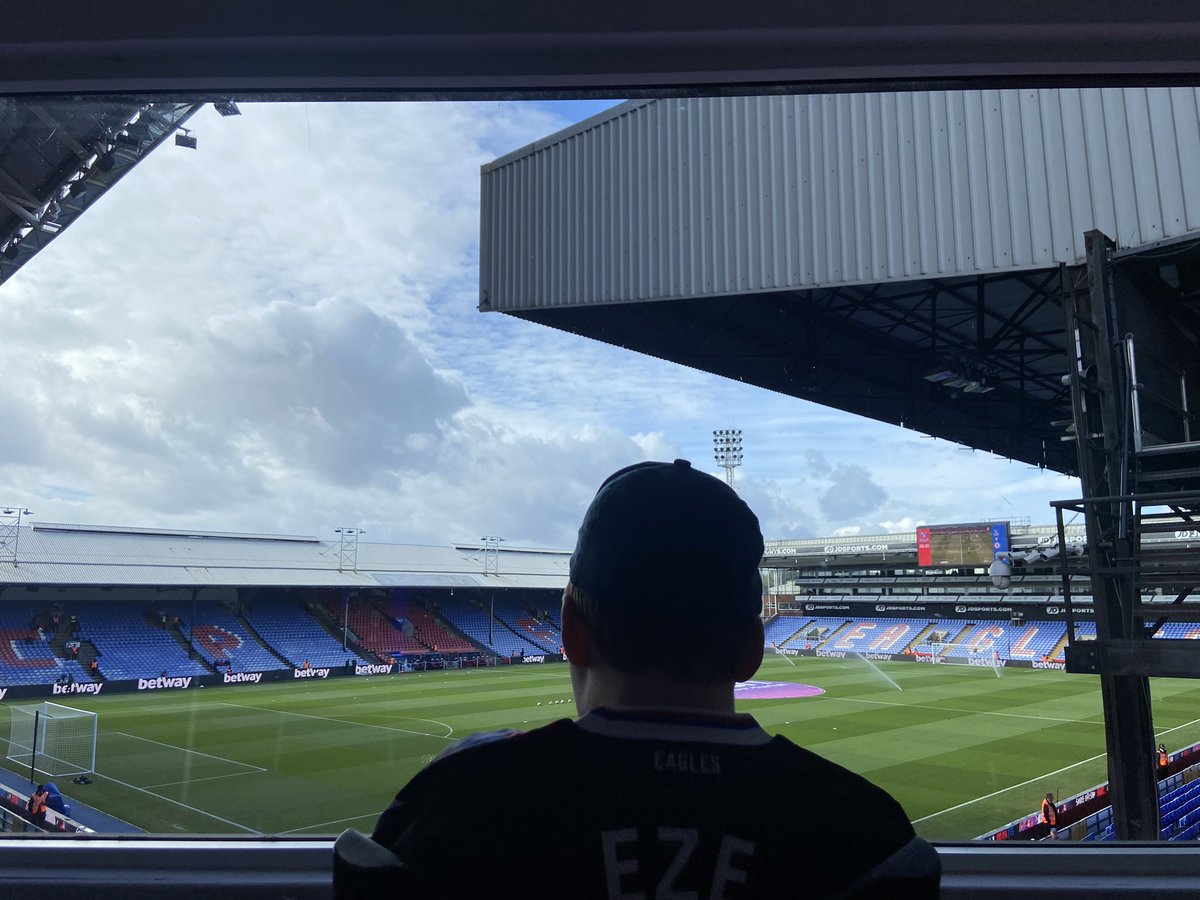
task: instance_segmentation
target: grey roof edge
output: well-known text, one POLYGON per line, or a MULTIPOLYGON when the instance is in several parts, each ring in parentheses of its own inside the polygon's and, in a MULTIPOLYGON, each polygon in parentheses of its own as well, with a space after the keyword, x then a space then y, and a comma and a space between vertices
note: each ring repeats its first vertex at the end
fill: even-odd
POLYGON ((145 527, 135 526, 120 526, 32 521, 29 526, 35 531, 119 535, 129 535, 151 537, 183 537, 199 539, 245 540, 308 543, 318 543, 322 540, 316 536, 289 534, 275 534, 251 532, 233 532, 145 527))
POLYGON ((635 109, 655 103, 658 99, 636 99, 625 101, 576 123, 510 152, 490 162, 481 165, 481 176, 508 165, 517 160, 534 154, 548 147, 566 140, 575 135, 580 134, 598 126, 607 121, 624 116, 635 109))

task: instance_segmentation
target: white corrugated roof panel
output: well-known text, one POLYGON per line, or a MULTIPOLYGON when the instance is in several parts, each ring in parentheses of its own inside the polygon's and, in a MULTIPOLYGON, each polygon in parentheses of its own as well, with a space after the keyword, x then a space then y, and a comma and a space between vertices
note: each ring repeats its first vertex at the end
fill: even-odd
POLYGON ((16 563, 0 557, 0 584, 301 586, 336 587, 406 586, 425 587, 450 586, 561 587, 566 583, 568 552, 519 548, 498 551, 499 574, 484 572, 483 549, 471 545, 435 546, 359 543, 354 571, 339 571, 340 552, 339 541, 277 540, 270 536, 200 535, 192 533, 155 533, 145 530, 37 528, 21 526, 16 563))
POLYGON ((1122 246, 1136 246, 1200 230, 1200 88, 1116 88, 879 93, 633 101, 482 167, 481 308, 505 311, 914 280, 1048 267, 1084 260, 1083 233, 1098 228, 1122 246))

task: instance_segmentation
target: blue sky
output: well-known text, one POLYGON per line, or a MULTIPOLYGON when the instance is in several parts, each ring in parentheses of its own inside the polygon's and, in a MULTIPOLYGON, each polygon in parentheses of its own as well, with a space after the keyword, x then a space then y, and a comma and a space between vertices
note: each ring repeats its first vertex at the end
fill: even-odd
POLYGON ((161 147, 0 291, 0 330, 5 335, 6 377, 0 381, 0 413, 7 451, 0 459, 0 503, 29 505, 40 520, 329 535, 337 525, 361 525, 371 540, 447 543, 497 533, 513 544, 570 547, 583 508, 605 474, 636 459, 684 456, 712 471, 711 430, 742 427, 747 451, 737 485, 761 517, 767 537, 908 531, 918 524, 1015 515, 1050 523, 1049 500, 1077 496, 1072 480, 497 314, 477 313, 479 165, 603 109, 604 103, 243 105, 243 116, 224 120, 207 108, 192 120, 200 148, 161 147))

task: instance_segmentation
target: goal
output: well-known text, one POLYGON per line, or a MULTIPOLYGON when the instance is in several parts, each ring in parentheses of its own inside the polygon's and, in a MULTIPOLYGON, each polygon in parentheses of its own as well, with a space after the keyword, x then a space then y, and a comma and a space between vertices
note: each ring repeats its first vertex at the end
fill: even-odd
POLYGON ((30 767, 49 776, 67 776, 94 772, 98 717, 96 713, 46 701, 36 705, 10 707, 10 731, 7 759, 25 767, 30 767))
POLYGON ((935 664, 944 663, 944 654, 947 646, 944 642, 936 641, 931 641, 927 643, 930 653, 930 661, 935 664))

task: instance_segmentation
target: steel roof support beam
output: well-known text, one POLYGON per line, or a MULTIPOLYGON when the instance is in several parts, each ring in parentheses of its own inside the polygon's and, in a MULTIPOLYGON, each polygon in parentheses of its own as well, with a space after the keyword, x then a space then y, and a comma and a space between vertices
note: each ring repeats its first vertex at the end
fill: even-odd
POLYGON ((1121 400, 1126 376, 1121 355, 1113 350, 1119 337, 1112 286, 1111 242, 1097 230, 1086 233, 1088 290, 1064 292, 1068 341, 1074 349, 1078 338, 1079 355, 1072 369, 1072 395, 1080 478, 1083 492, 1089 563, 1097 633, 1094 646, 1068 645, 1068 669, 1099 674, 1106 729, 1107 760, 1117 838, 1125 840, 1159 840, 1160 834, 1157 787, 1151 762, 1155 750, 1149 682, 1145 673, 1122 657, 1125 642, 1141 635, 1133 614, 1139 598, 1132 568, 1124 563, 1132 557, 1126 503, 1114 499, 1128 494, 1129 452, 1121 400))

